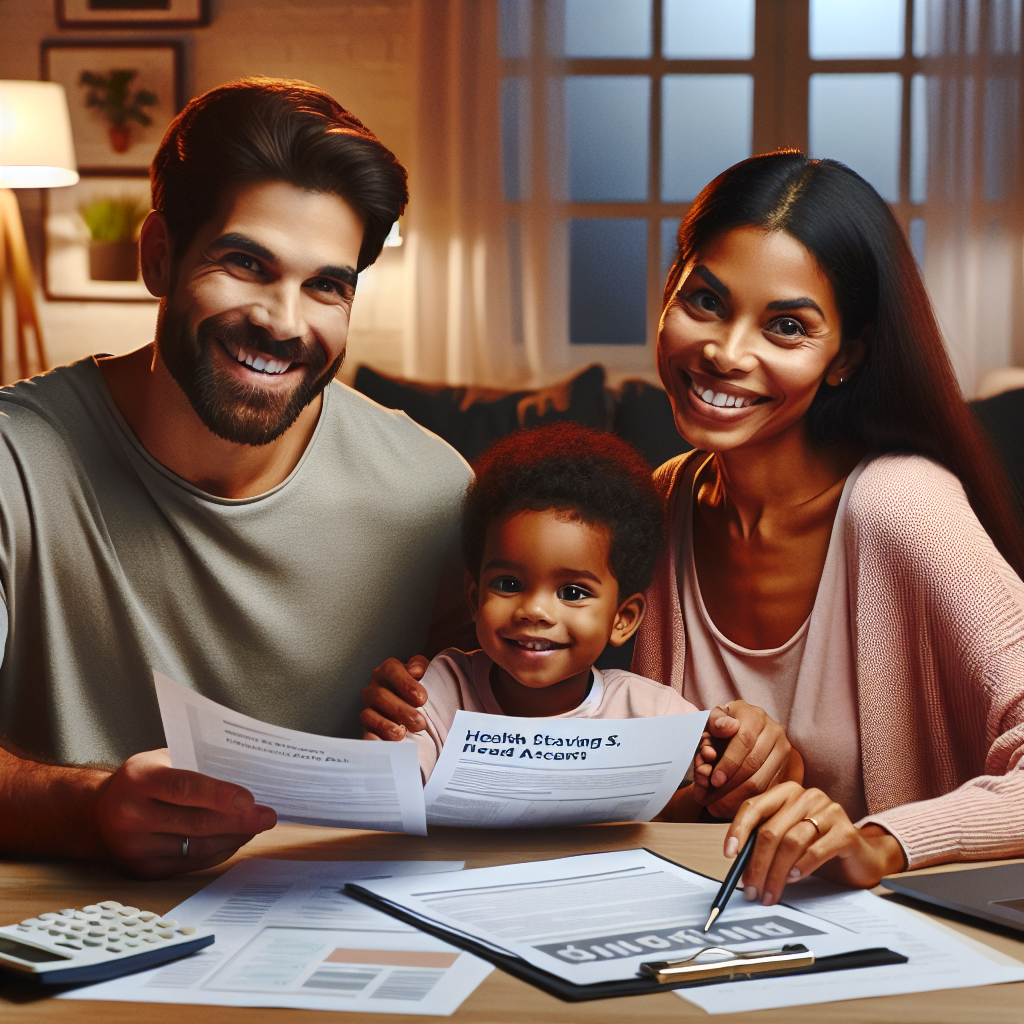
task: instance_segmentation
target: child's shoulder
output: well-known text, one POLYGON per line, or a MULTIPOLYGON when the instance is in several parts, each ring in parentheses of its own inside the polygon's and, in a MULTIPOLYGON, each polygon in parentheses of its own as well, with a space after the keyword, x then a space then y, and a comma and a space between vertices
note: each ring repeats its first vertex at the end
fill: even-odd
POLYGON ((611 669, 602 671, 605 689, 600 712, 601 717, 630 718, 647 717, 691 713, 699 710, 671 687, 626 670, 611 669))

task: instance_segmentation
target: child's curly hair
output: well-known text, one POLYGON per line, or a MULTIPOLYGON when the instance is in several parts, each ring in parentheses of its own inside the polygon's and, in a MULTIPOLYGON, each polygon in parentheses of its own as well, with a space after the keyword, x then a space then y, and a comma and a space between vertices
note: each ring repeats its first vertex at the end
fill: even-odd
POLYGON ((560 422, 553 425, 514 432, 489 447, 474 464, 476 477, 466 496, 462 528, 464 554, 469 571, 478 577, 481 568, 487 528, 495 519, 522 511, 559 510, 583 522, 608 528, 611 534, 610 565, 622 598, 646 590, 665 541, 663 502, 652 484, 650 467, 633 447, 612 434, 585 428, 570 422, 560 422))

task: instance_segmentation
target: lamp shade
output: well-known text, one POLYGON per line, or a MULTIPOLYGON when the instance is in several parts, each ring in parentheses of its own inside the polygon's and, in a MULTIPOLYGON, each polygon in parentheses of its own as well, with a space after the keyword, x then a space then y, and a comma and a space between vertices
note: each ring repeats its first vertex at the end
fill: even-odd
POLYGON ((49 82, 0 80, 0 187, 17 188, 56 187, 74 185, 79 179, 65 91, 61 85, 49 82))

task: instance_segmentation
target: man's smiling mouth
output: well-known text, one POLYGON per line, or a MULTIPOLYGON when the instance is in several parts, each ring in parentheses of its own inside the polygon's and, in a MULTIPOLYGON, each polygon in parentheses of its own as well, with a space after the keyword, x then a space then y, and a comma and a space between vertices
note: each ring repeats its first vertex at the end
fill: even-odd
POLYGON ((222 344, 225 349, 238 363, 246 366, 256 372, 268 375, 281 375, 296 365, 292 362, 272 358, 264 353, 247 348, 229 339, 221 339, 222 344))

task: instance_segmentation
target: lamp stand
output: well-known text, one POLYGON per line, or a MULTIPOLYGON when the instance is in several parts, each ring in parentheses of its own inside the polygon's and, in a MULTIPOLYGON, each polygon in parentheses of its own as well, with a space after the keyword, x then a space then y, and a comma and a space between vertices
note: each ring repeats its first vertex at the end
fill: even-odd
MULTIPOLYGON (((27 378, 33 371, 40 372, 48 368, 43 339, 35 304, 33 278, 19 206, 14 192, 7 188, 0 188, 0 303, 9 276, 15 299, 18 379, 27 378), (35 359, 30 359, 30 352, 34 349, 35 359)), ((0 314, 0 383, 8 383, 2 379, 6 365, 4 337, 4 318, 0 314)))

